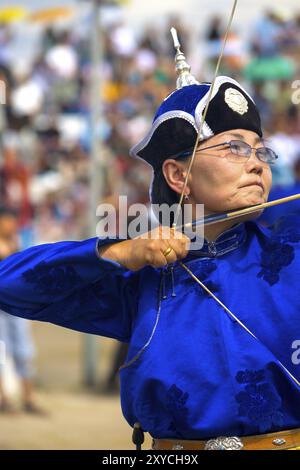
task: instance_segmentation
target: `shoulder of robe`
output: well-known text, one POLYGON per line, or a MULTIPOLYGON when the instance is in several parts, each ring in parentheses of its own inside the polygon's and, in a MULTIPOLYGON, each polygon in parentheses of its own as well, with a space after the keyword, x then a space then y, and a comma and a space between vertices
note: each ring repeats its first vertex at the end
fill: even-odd
POLYGON ((274 238, 278 238, 285 242, 296 243, 300 243, 300 213, 292 213, 281 217, 273 224, 269 228, 274 238))
POLYGON ((254 221, 246 222, 249 231, 256 232, 256 233, 276 241, 283 243, 289 243, 300 246, 300 214, 297 212, 285 215, 276 220, 276 222, 271 225, 266 227, 254 221))

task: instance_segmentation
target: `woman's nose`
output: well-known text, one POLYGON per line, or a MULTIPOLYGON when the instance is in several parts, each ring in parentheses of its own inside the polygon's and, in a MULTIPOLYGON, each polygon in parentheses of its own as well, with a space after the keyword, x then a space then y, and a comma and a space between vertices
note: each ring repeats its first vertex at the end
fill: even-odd
POLYGON ((249 158, 246 164, 248 171, 254 171, 259 174, 262 173, 264 164, 263 163, 257 156, 256 153, 256 149, 254 148, 252 148, 250 157, 249 158))

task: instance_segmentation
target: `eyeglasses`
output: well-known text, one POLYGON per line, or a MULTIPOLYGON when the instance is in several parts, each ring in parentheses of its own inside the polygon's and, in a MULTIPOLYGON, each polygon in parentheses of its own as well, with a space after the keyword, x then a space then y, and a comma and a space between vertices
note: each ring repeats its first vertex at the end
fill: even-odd
MULTIPOLYGON (((203 151, 219 147, 224 147, 230 149, 230 153, 224 156, 228 161, 236 163, 246 163, 251 156, 252 150, 254 150, 257 158, 264 163, 269 164, 274 164, 278 158, 278 156, 271 148, 265 147, 254 148, 245 142, 237 140, 233 140, 229 142, 225 142, 208 147, 200 148, 196 151, 203 151)), ((189 157, 192 153, 191 149, 185 152, 181 152, 172 158, 181 157, 189 157)))

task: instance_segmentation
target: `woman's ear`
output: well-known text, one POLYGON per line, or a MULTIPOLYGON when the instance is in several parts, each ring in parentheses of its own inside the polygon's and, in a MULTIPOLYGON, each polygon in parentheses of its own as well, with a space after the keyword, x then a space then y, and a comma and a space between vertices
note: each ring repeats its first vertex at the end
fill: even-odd
MULTIPOLYGON (((181 194, 184 184, 187 172, 185 163, 172 159, 168 159, 163 162, 162 169, 166 181, 169 186, 172 190, 178 194, 181 194)), ((188 195, 190 192, 188 185, 186 187, 185 193, 188 195)))

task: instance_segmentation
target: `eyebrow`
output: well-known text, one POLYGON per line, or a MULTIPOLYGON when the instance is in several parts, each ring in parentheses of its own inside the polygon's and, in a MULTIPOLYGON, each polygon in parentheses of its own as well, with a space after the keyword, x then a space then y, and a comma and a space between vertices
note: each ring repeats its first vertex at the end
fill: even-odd
MULTIPOLYGON (((244 141, 245 141, 245 137, 241 134, 237 133, 228 133, 225 135, 230 135, 240 139, 244 141)), ((255 144, 259 143, 260 142, 264 142, 264 139, 260 137, 257 137, 255 140, 255 144)))

